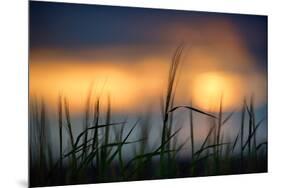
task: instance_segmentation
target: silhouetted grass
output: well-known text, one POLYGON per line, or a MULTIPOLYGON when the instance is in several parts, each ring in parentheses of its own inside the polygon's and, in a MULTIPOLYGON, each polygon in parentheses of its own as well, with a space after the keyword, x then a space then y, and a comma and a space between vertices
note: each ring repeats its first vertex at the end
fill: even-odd
POLYGON ((257 172, 267 172, 267 141, 257 142, 257 132, 265 118, 260 119, 256 116, 253 97, 248 101, 243 101, 241 112, 241 123, 237 125, 240 129, 232 140, 223 133, 231 125, 226 125, 235 112, 224 115, 222 99, 220 101, 218 113, 210 113, 194 107, 191 102, 189 106, 184 104, 175 106, 176 90, 176 85, 181 57, 184 49, 184 43, 176 49, 169 69, 168 80, 165 96, 161 101, 161 113, 163 118, 160 129, 161 136, 156 140, 160 141, 153 148, 148 141, 156 136, 150 134, 152 124, 149 112, 143 117, 138 119, 132 125, 126 118, 120 122, 114 121, 110 95, 108 95, 106 111, 102 114, 101 107, 101 98, 97 96, 93 97, 91 89, 86 100, 81 131, 75 133, 69 106, 67 96, 59 96, 57 115, 58 143, 52 141, 47 109, 43 100, 31 99, 30 104, 29 131, 30 149, 29 153, 30 161, 30 186, 39 186, 105 182, 184 177, 257 172), (198 123, 194 120, 195 113, 207 119, 210 125, 206 136, 199 145, 195 146, 196 135, 194 133, 198 123), (186 114, 189 118, 189 135, 180 143, 179 135, 183 126, 176 128, 174 124, 176 112, 186 114), (123 155, 130 152, 124 146, 133 148, 133 155, 128 158, 123 155), (187 156, 179 157, 180 152, 191 153, 191 158, 187 156), (178 109, 185 109, 188 113, 182 111, 178 109))

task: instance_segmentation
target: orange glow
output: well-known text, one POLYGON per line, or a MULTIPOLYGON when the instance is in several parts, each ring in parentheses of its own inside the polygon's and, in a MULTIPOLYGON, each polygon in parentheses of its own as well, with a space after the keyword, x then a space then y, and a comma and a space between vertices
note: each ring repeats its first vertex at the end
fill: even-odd
MULTIPOLYGON (((93 99, 100 97, 103 106, 110 94, 113 110, 124 111, 128 112, 141 110, 152 104, 157 107, 166 90, 167 75, 173 51, 183 39, 187 39, 187 46, 192 43, 192 48, 187 48, 183 55, 180 67, 180 76, 176 91, 175 105, 188 105, 191 99, 197 107, 207 110, 217 110, 221 95, 223 96, 223 110, 231 110, 240 107, 244 97, 248 97, 253 94, 255 98, 256 106, 266 103, 267 87, 266 72, 258 68, 256 60, 248 50, 239 31, 233 23, 223 20, 212 19, 207 22, 198 22, 191 25, 174 23, 168 27, 162 28, 167 32, 161 32, 156 35, 163 44, 143 44, 110 46, 91 48, 84 48, 74 52, 61 49, 32 49, 30 53, 30 96, 44 97, 46 104, 56 111, 58 95, 62 95, 69 100, 71 111, 78 112, 84 109, 86 98, 92 86, 93 99)), ((154 31, 149 31, 148 35, 154 31)))
MULTIPOLYGON (((95 99, 100 96, 102 108, 106 106, 107 96, 110 95, 112 103, 113 110, 124 111, 136 111, 144 109, 151 104, 159 106, 159 99, 165 91, 168 68, 169 64, 158 59, 147 59, 145 62, 133 64, 117 64, 105 62, 95 63, 76 63, 72 62, 68 63, 64 62, 56 63, 30 63, 30 95, 43 97, 47 105, 56 111, 57 105, 57 100, 59 95, 66 97, 69 100, 71 112, 81 112, 85 107, 85 102, 91 86, 92 92, 92 97, 95 99)), ((248 75, 225 72, 206 72, 202 73, 202 69, 193 69, 191 70, 187 67, 183 67, 177 90, 176 101, 177 105, 187 104, 192 96, 193 104, 201 109, 217 111, 221 95, 223 95, 223 106, 224 110, 229 110, 240 106, 244 96, 248 96, 253 93, 257 94, 256 100, 260 105, 265 99, 265 95, 266 80, 259 74, 248 75)))
MULTIPOLYGON (((101 108, 106 107, 107 96, 110 95, 113 110, 127 112, 135 112, 146 109, 149 106, 153 105, 159 108, 160 97, 163 97, 166 90, 167 75, 170 63, 170 59, 167 54, 163 57, 158 54, 154 56, 145 54, 140 57, 131 58, 109 56, 111 57, 97 56, 94 58, 85 59, 81 58, 73 58, 60 51, 36 51, 31 53, 30 70, 29 91, 31 97, 42 97, 53 111, 57 110, 57 100, 59 95, 66 97, 69 101, 70 109, 72 113, 80 112, 84 110, 85 106, 85 102, 91 87, 92 91, 92 96, 94 100, 98 97, 101 99, 101 108)), ((242 56, 237 59, 244 59, 236 63, 228 62, 229 59, 225 57, 225 54, 215 52, 210 49, 204 49, 197 47, 184 53, 189 55, 182 60, 179 72, 180 76, 176 91, 175 105, 188 105, 191 99, 196 107, 206 110, 217 111, 220 97, 223 94, 223 107, 225 111, 240 108, 244 97, 254 94, 256 105, 264 104, 266 100, 266 78, 264 74, 255 67, 255 62, 240 49, 242 56)), ((107 54, 114 54, 115 49, 106 49, 107 54)))
POLYGON ((126 110, 134 108, 141 108, 159 96, 164 86, 165 71, 160 69, 165 69, 165 66, 158 66, 158 64, 155 60, 149 67, 147 63, 136 66, 120 65, 105 63, 94 64, 80 63, 69 63, 50 63, 46 64, 42 63, 36 64, 31 64, 30 69, 30 95, 43 97, 51 107, 56 108, 58 96, 60 95, 65 97, 69 100, 71 109, 74 112, 82 111, 84 107, 86 99, 91 87, 93 96, 95 99, 100 96, 101 102, 106 102, 107 96, 110 95, 113 109, 118 110, 126 110), (149 70, 156 70, 156 66, 159 71, 156 72, 148 70, 148 67, 153 68, 149 70))
POLYGON ((192 96, 195 105, 200 107, 206 110, 217 110, 220 103, 220 99, 222 99, 223 107, 227 109, 232 108, 236 106, 235 104, 240 104, 243 99, 241 94, 244 93, 243 88, 243 84, 240 78, 235 77, 234 75, 221 73, 217 72, 209 72, 202 74, 198 75, 195 79, 193 87, 193 96, 192 96))

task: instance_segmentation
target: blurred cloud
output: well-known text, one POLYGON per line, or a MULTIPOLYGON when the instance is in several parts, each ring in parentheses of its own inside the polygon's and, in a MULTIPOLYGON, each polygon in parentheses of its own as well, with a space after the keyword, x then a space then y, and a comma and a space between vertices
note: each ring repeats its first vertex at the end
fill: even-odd
POLYGON ((265 28, 266 20, 262 17, 251 16, 179 12, 173 15, 171 11, 150 10, 152 14, 148 14, 147 10, 117 8, 113 10, 107 7, 95 7, 96 12, 88 7, 79 15, 74 13, 82 12, 82 8, 71 11, 66 5, 63 9, 53 6, 56 16, 61 16, 59 20, 50 19, 54 16, 46 14, 44 16, 35 10, 30 13, 39 16, 31 20, 30 76, 30 95, 44 98, 50 107, 55 111, 58 95, 62 95, 68 98, 74 112, 79 112, 84 108, 85 100, 91 86, 95 97, 99 96, 106 101, 107 95, 111 96, 114 110, 121 111, 136 111, 145 109, 152 104, 158 107, 160 99, 165 93, 168 71, 172 55, 176 47, 183 41, 187 44, 182 59, 176 99, 176 104, 186 104, 193 100, 194 104, 202 109, 216 111, 219 98, 223 96, 225 111, 240 107, 244 98, 254 94, 256 105, 265 105, 267 96, 267 67, 266 52, 267 46, 264 42, 266 38, 265 28), (46 20, 46 25, 37 28, 40 16, 46 20), (98 15, 100 19, 93 19, 93 25, 89 26, 89 19, 98 15), (71 15, 76 19, 70 20, 64 15, 71 15), (110 21, 110 15, 114 17, 114 23, 110 21), (255 50, 250 46, 255 43, 255 50), (50 41, 45 41, 44 36, 50 41), (262 22, 264 24, 253 24, 262 22), (256 53, 261 51, 261 55, 256 53))

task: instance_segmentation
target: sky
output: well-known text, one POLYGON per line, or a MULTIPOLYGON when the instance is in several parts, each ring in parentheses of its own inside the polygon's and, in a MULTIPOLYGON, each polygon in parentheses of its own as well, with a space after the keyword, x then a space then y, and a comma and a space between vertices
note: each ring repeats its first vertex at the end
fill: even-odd
POLYGON ((176 100, 176 104, 187 104, 190 100, 194 101, 194 105, 205 110, 215 110, 222 92, 225 110, 232 110, 241 106, 244 97, 254 95, 256 106, 264 107, 267 102, 267 16, 229 14, 187 11, 136 8, 60 3, 36 2, 30 1, 29 25, 30 67, 30 95, 43 97, 52 108, 56 107, 58 95, 68 97, 74 111, 81 111, 90 88, 93 90, 93 95, 101 97, 105 101, 108 95, 112 97, 112 105, 115 110, 125 112, 147 108, 164 95, 168 71, 172 56, 176 48, 180 43, 184 42, 185 48, 182 58, 180 74, 176 100))

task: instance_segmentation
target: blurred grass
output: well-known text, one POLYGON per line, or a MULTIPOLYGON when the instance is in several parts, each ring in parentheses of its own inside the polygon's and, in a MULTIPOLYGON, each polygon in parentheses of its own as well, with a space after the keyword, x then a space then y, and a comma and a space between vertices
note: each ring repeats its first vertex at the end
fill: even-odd
POLYGON ((220 101, 218 114, 206 112, 192 106, 192 102, 188 105, 175 106, 176 90, 179 67, 184 47, 182 43, 176 50, 172 59, 169 71, 165 97, 160 100, 162 118, 159 141, 155 147, 151 147, 148 141, 156 136, 150 134, 152 124, 149 112, 132 124, 128 122, 126 117, 122 122, 114 122, 110 97, 108 94, 106 111, 104 115, 100 109, 101 104, 100 97, 93 98, 91 89, 85 103, 83 130, 74 135, 73 126, 70 114, 69 104, 66 96, 59 96, 58 105, 58 143, 51 142, 50 125, 48 121, 48 113, 43 99, 30 98, 29 130, 30 149, 29 153, 30 163, 30 186, 40 186, 121 181, 198 176, 245 173, 262 172, 267 172, 267 142, 257 143, 257 132, 265 118, 258 120, 255 113, 254 100, 253 95, 249 101, 244 100, 241 110, 241 118, 240 129, 232 141, 224 135, 224 130, 230 127, 227 124, 235 112, 228 113, 224 118, 222 97, 220 101), (194 130, 197 126, 193 117, 195 113, 207 119, 210 126, 207 134, 202 143, 195 147, 195 137, 194 130), (188 111, 190 135, 181 143, 178 135, 183 127, 175 128, 175 113, 186 113, 178 109, 184 109, 188 111), (125 146, 131 146, 134 152, 130 159, 125 159, 123 151, 125 146), (180 152, 190 152, 192 157, 179 157, 180 152), (58 151, 55 151, 55 145, 59 145, 58 151), (134 138, 133 134, 137 134, 138 139, 134 138))

